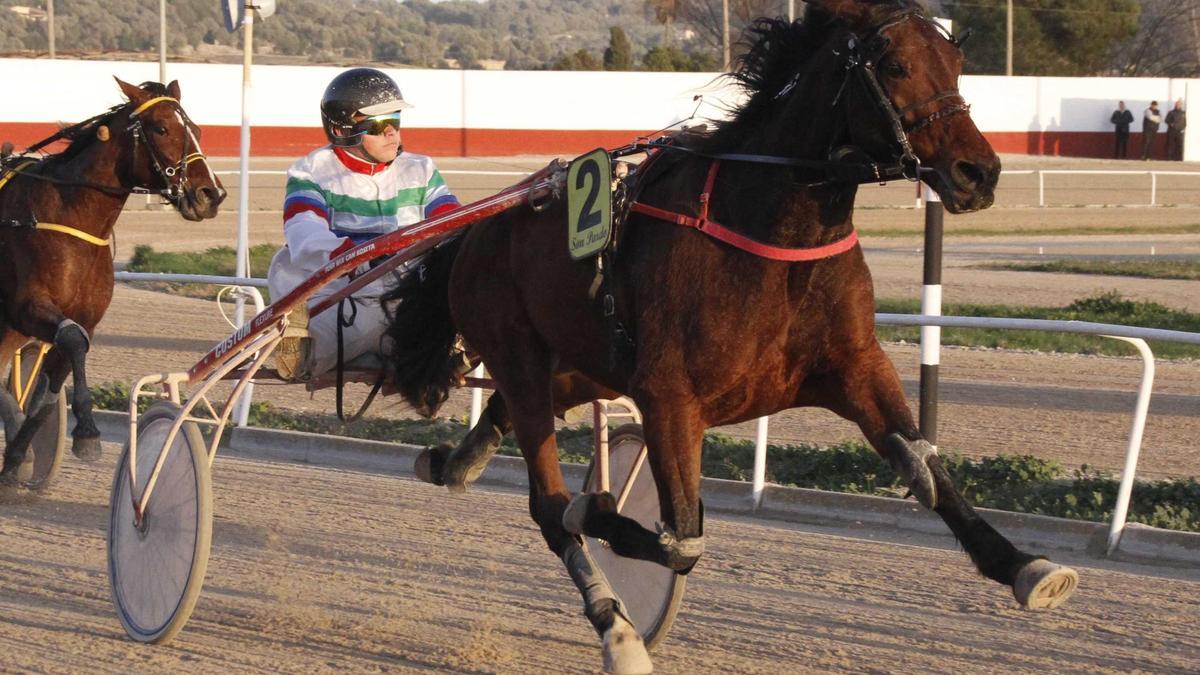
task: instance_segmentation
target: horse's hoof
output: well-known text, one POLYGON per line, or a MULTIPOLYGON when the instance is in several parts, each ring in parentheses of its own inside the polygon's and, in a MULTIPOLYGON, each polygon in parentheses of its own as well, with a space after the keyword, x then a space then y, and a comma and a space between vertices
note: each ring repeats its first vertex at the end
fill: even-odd
POLYGON ((937 490, 933 475, 928 463, 931 458, 937 455, 936 449, 924 439, 909 441, 897 432, 886 437, 885 443, 890 449, 888 458, 893 468, 908 486, 910 492, 922 505, 931 510, 936 509, 938 501, 937 490))
POLYGON ((75 457, 85 462, 94 462, 99 460, 102 455, 102 449, 100 437, 73 437, 72 452, 75 457))
POLYGON ((459 446, 447 457, 442 472, 443 481, 450 491, 456 493, 466 492, 468 486, 477 480, 486 468, 490 460, 500 447, 504 434, 492 424, 490 414, 484 414, 459 446))
POLYGON ((454 448, 446 443, 437 446, 427 447, 421 451, 414 463, 414 473, 419 480, 436 485, 444 485, 443 476, 443 470, 446 458, 454 448))
POLYGON ((1027 564, 1021 569, 1013 586, 1014 596, 1022 606, 1032 609, 1054 609, 1067 600, 1078 586, 1078 575, 1074 570, 1051 562, 1045 559, 1037 559, 1027 564))
POLYGON ((602 647, 605 673, 625 675, 636 675, 653 673, 653 666, 643 641, 633 625, 617 614, 612 627, 604 634, 602 647))
POLYGON ((15 473, 16 480, 23 483, 32 481, 34 476, 35 462, 34 455, 32 450, 28 450, 25 459, 18 467, 15 473))
POLYGON ((562 526, 570 533, 576 535, 584 535, 585 524, 589 516, 599 511, 617 511, 615 498, 611 493, 605 492, 598 493, 582 493, 575 496, 569 503, 562 516, 562 526))

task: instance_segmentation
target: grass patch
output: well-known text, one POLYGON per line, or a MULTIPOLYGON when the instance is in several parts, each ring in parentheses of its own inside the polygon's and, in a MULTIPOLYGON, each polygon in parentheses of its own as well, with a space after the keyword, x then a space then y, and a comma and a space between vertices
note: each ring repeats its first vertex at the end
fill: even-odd
MULTIPOLYGON (((943 461, 965 498, 977 506, 1099 522, 1110 521, 1119 483, 1111 474, 1085 467, 1070 473, 1058 462, 1027 456, 1005 456, 976 459, 943 452, 943 461)), ((905 491, 891 467, 862 441, 854 441, 823 448, 813 445, 771 445, 768 449, 767 480, 778 484, 832 491, 901 498, 905 491)), ((459 441, 468 430, 460 420, 394 420, 367 418, 346 426, 331 415, 302 414, 278 409, 262 402, 251 406, 250 422, 252 426, 424 445, 459 441)), ((1157 527, 1200 532, 1200 482, 1193 478, 1137 482, 1129 512, 1129 520, 1157 527)), ((745 482, 750 479, 753 465, 754 443, 708 432, 703 440, 702 475, 745 482)), ((562 429, 557 434, 561 461, 589 463, 593 446, 590 426, 562 429)), ((100 409, 127 410, 128 387, 122 384, 106 384, 92 388, 95 406, 100 409)), ((506 437, 499 454, 520 455, 511 437, 506 437)), ((151 402, 145 400, 140 407, 144 410, 151 402)))
MULTIPOLYGON (((943 314, 961 316, 1083 321, 1194 332, 1200 332, 1200 314, 1174 310, 1156 303, 1132 301, 1122 298, 1115 290, 1075 301, 1066 307, 1017 307, 999 305, 948 304, 943 307, 943 314)), ((1135 355, 1135 348, 1123 342, 1094 336, 1055 332, 988 329, 942 328, 942 343, 948 345, 1031 350, 1048 352, 1115 355, 1135 355)), ((1150 342, 1156 356, 1163 358, 1200 358, 1200 346, 1168 342, 1150 342)), ((920 314, 920 302, 916 300, 891 300, 881 299, 876 302, 878 313, 920 314)), ((877 326, 879 340, 918 342, 920 328, 877 326)))
POLYGON ((1149 259, 1114 261, 1058 260, 1032 263, 991 263, 973 266, 978 269, 1022 271, 1119 276, 1157 279, 1200 280, 1200 260, 1157 260, 1149 259))
MULTIPOLYGON (((992 227, 988 228, 946 226, 944 234, 945 238, 968 237, 1054 236, 1077 235, 1109 235, 1162 234, 1200 234, 1200 224, 1183 224, 1181 225, 1107 226, 1087 227, 1083 226, 1063 227, 1027 227, 1015 228, 992 227)), ((922 226, 907 228, 856 226, 860 236, 886 238, 923 236, 924 231, 922 226)))
MULTIPOLYGON (((236 250, 227 246, 211 248, 200 252, 178 253, 157 252, 149 245, 138 245, 125 270, 133 272, 236 276, 236 250)), ((167 292, 188 297, 211 298, 217 285, 203 284, 159 282, 134 282, 135 287, 167 292)), ((271 260, 279 246, 272 244, 260 244, 249 248, 250 269, 264 276, 271 260)), ((261 289, 266 302, 270 302, 266 289, 261 289)))

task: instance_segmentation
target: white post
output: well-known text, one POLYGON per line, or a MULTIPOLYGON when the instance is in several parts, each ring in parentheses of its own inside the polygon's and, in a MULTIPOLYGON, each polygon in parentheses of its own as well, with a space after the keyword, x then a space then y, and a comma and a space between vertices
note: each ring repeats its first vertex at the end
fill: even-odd
MULTIPOLYGON (((472 393, 472 400, 469 421, 469 428, 474 428, 478 422, 481 415, 482 407, 482 388, 478 387, 473 387, 471 391, 472 393)), ((485 371, 484 366, 481 362, 477 367, 470 372, 470 377, 480 378, 485 377, 485 371)))
MULTIPOLYGON (((243 8, 243 51, 243 75, 240 148, 239 206, 236 258, 236 276, 249 277, 248 252, 248 213, 250 137, 250 115, 252 88, 251 71, 254 17, 251 5, 247 3, 243 8)), ((235 423, 239 426, 245 426, 248 421, 249 410, 253 391, 253 383, 245 387, 243 395, 239 398, 235 411, 235 423)), ((245 323, 245 297, 239 293, 236 302, 235 322, 239 328, 245 323)))
POLYGON ((1039 189, 1039 206, 1043 207, 1045 206, 1044 191, 1044 175, 1040 169, 1037 172, 1038 177, 1039 189))
POLYGON ((1151 189, 1150 206, 1156 206, 1157 180, 1157 173, 1153 171, 1150 172, 1151 180, 1151 189))
POLYGON ((1126 458, 1109 532, 1107 544, 1107 555, 1112 555, 1118 546, 1124 529, 1147 415, 1150 401, 1155 371, 1153 355, 1146 342, 1139 338, 1129 338, 1114 336, 1104 336, 1132 343, 1137 348, 1143 360, 1143 371, 1131 430, 1127 448, 1126 458))
POLYGON ((757 421, 755 457, 752 478, 752 492, 753 508, 756 510, 761 507, 765 484, 765 476, 767 456, 768 416, 761 416, 757 421))

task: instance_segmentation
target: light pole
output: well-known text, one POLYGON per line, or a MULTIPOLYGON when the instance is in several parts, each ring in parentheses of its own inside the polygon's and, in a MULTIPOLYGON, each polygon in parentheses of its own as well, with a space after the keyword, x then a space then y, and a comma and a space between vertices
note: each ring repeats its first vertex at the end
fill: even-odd
POLYGON ((166 76, 166 0, 159 0, 160 25, 159 56, 159 81, 165 85, 167 81, 166 76))
POLYGON ((55 34, 54 7, 53 0, 47 0, 47 18, 48 40, 48 50, 50 59, 56 59, 55 34))
POLYGON ((730 39, 729 32, 729 0, 723 0, 722 4, 723 12, 723 28, 722 32, 723 48, 723 70, 728 69, 730 65, 731 59, 730 39))
POLYGON ((1006 76, 1012 77, 1013 73, 1013 0, 1007 0, 1007 12, 1006 27, 1007 31, 1006 46, 1006 76))

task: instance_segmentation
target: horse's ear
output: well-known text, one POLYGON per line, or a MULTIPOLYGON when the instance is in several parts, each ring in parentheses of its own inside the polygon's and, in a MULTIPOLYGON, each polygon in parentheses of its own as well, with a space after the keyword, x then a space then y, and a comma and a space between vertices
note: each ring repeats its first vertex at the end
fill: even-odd
POLYGON ((877 3, 861 0, 806 0, 809 5, 817 8, 837 18, 849 26, 851 30, 858 31, 869 29, 872 24, 872 11, 877 3))
POLYGON ((168 84, 167 89, 168 95, 173 98, 177 101, 180 99, 180 88, 177 80, 173 80, 168 84))
POLYGON ((114 76, 114 78, 125 97, 131 102, 138 103, 142 102, 146 97, 145 92, 135 85, 130 84, 114 76))

